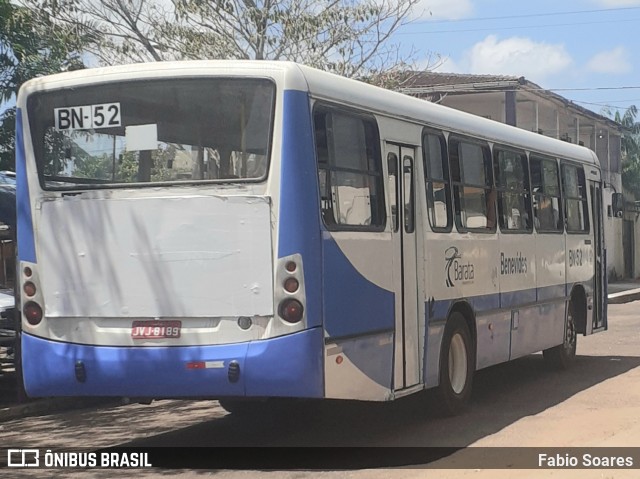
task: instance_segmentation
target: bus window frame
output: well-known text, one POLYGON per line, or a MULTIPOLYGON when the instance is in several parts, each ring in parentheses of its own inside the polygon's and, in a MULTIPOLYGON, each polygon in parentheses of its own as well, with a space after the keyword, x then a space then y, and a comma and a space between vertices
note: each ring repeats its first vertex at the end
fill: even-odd
MULTIPOLYGON (((380 232, 385 231, 388 223, 386 197, 386 188, 384 183, 385 175, 382 159, 382 153, 379 126, 376 117, 373 113, 348 107, 342 105, 324 101, 315 101, 311 113, 312 136, 316 175, 318 187, 318 196, 320 203, 320 209, 319 213, 323 226, 329 231, 380 232), (375 140, 373 144, 375 156, 374 160, 378 168, 377 174, 371 174, 371 170, 356 170, 348 168, 337 168, 330 163, 331 156, 328 152, 326 167, 320 167, 316 136, 315 118, 318 111, 333 112, 370 122, 374 128, 375 140), (322 169, 326 172, 325 180, 326 188, 331 192, 331 173, 336 171, 357 174, 377 178, 377 195, 378 208, 381 219, 380 223, 375 225, 355 225, 343 224, 336 222, 334 212, 334 223, 328 223, 322 209, 322 194, 319 181, 319 173, 322 169)), ((327 134, 327 142, 329 141, 327 134)))
MULTIPOLYGON (((490 143, 487 140, 459 134, 449 134, 447 143, 448 151, 448 161, 450 170, 451 186, 451 192, 453 200, 453 216, 457 231, 461 233, 465 233, 470 232, 484 234, 495 234, 497 231, 498 216, 497 207, 497 193, 495 185, 493 169, 493 162, 490 143), (456 210, 456 200, 458 201, 461 213, 464 209, 464 194, 460 197, 456 199, 456 187, 460 188, 465 186, 481 188, 493 195, 493 199, 490 199, 493 208, 494 222, 491 228, 485 227, 473 228, 465 227, 462 223, 460 215, 456 210), (488 160, 488 164, 489 168, 484 173, 490 175, 490 184, 480 185, 464 182, 464 170, 460 165, 460 155, 457 155, 458 166, 460 177, 460 181, 456 182, 453 177, 452 158, 452 147, 451 145, 454 141, 460 143, 466 143, 479 146, 483 152, 484 167, 486 168, 488 160)), ((487 221, 489 221, 489 210, 487 207, 487 221)))
POLYGON ((449 152, 448 138, 444 131, 428 127, 424 127, 421 134, 422 158, 423 164, 424 180, 427 208, 427 214, 430 227, 433 232, 442 233, 448 233, 452 231, 454 224, 454 203, 449 152), (445 184, 445 190, 447 217, 447 227, 433 226, 430 210, 435 207, 431 202, 428 185, 436 181, 440 181, 445 184), (425 142, 428 135, 437 137, 440 144, 442 167, 445 178, 439 179, 434 179, 430 177, 430 163, 427 158, 428 153, 425 142))
POLYGON ((530 162, 526 151, 513 147, 502 144, 493 144, 492 149, 492 155, 494 186, 496 193, 497 223, 500 229, 501 234, 532 234, 534 229, 534 223, 532 197, 530 162), (524 157, 525 165, 524 172, 527 176, 527 189, 517 190, 512 190, 498 184, 496 172, 500 167, 498 159, 498 155, 499 151, 511 153, 524 157), (501 193, 517 193, 525 198, 525 208, 530 220, 530 226, 527 228, 503 228, 500 212, 501 193))
MULTIPOLYGON (((96 180, 91 183, 83 183, 84 178, 80 178, 79 181, 69 181, 70 186, 56 186, 46 185, 46 181, 56 181, 51 179, 47 180, 44 173, 44 169, 41 165, 43 158, 36 155, 33 135, 35 118, 31 113, 30 103, 37 97, 57 92, 63 92, 71 87, 58 87, 35 91, 29 94, 26 100, 27 121, 29 125, 29 131, 28 140, 32 146, 38 180, 41 190, 55 192, 92 191, 131 189, 141 189, 159 187, 175 187, 208 185, 263 184, 269 179, 274 148, 274 136, 278 114, 277 108, 282 92, 277 83, 273 77, 263 76, 248 77, 239 75, 220 76, 216 75, 186 75, 182 76, 140 78, 112 81, 102 81, 74 86, 75 89, 97 87, 114 83, 141 83, 153 81, 164 81, 173 80, 177 81, 216 80, 222 79, 233 80, 241 80, 268 81, 273 87, 273 94, 271 100, 271 119, 269 127, 266 154, 266 165, 265 174, 259 178, 241 178, 193 179, 182 181, 171 180, 167 181, 149 182, 109 183, 109 180, 96 180)), ((61 177, 68 179, 72 177, 61 177)))
MULTIPOLYGON (((555 164, 558 181, 559 197, 543 194, 544 196, 558 198, 559 202, 559 211, 561 227, 556 229, 544 229, 534 224, 534 228, 537 234, 553 234, 560 235, 564 234, 566 230, 564 204, 564 197, 560 163, 558 158, 551 157, 534 151, 529 151, 529 159, 530 181, 532 189, 533 189, 532 175, 531 174, 532 169, 531 165, 533 160, 544 162, 552 162, 555 164)), ((534 219, 536 218, 535 211, 535 206, 533 202, 536 193, 532 191, 532 209, 534 219)))
POLYGON ((561 185, 564 219, 564 229, 566 234, 571 235, 591 235, 591 217, 592 213, 589 203, 587 176, 583 164, 566 159, 560 157, 559 162, 561 178, 561 185), (574 167, 578 173, 578 181, 580 178, 580 172, 582 172, 582 178, 584 182, 584 198, 567 197, 565 190, 564 173, 564 166, 574 167), (586 210, 585 218, 587 222, 586 229, 580 230, 570 230, 568 223, 568 199, 575 200, 579 199, 582 205, 586 210))

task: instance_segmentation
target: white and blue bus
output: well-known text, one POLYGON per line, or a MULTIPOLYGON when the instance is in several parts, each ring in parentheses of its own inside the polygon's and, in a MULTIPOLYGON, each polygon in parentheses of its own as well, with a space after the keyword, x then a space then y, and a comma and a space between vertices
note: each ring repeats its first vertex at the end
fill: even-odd
POLYGON ((237 61, 207 61, 131 65, 72 72, 31 80, 20 90, 17 113, 18 248, 23 378, 28 396, 116 396, 140 398, 218 398, 229 411, 272 398, 332 398, 385 401, 435 387, 446 411, 456 413, 469 401, 474 371, 540 351, 553 363, 564 368, 575 358, 577 337, 606 329, 605 276, 602 211, 602 178, 595 153, 581 147, 293 63, 237 61))

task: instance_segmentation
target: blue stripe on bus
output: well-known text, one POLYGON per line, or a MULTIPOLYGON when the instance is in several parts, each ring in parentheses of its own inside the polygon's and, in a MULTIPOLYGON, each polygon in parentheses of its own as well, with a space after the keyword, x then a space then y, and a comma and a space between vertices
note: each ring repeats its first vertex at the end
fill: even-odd
POLYGON ((537 288, 537 301, 542 301, 551 300, 564 297, 566 296, 566 286, 563 282, 563 284, 537 288))
POLYGON ((321 361, 323 347, 322 328, 317 328, 273 339, 235 344, 205 346, 147 347, 116 347, 84 345, 55 342, 26 334, 22 334, 22 349, 25 354, 23 364, 24 385, 28 395, 33 397, 52 396, 126 396, 159 398, 164 397, 209 397, 242 396, 246 393, 258 396, 322 397, 324 389, 321 361), (196 361, 224 362, 224 367, 218 368, 187 369, 187 363, 196 361), (240 380, 235 383, 229 382, 227 366, 233 359, 240 365, 240 380), (80 360, 84 366, 87 380, 82 383, 75 378, 75 367, 80 360), (43 362, 37 358, 47 358, 43 362))
POLYGON ((16 190, 17 232, 18 254, 19 260, 34 263, 36 262, 35 244, 29 190, 27 178, 25 148, 22 120, 22 109, 16 108, 16 141, 15 146, 16 190))
POLYGON ((499 295, 493 294, 487 294, 468 298, 471 305, 476 312, 482 312, 491 310, 498 309, 500 304, 500 299, 499 295))
POLYGON ((563 284, 538 288, 533 288, 510 292, 495 293, 484 295, 452 299, 438 300, 432 299, 425 304, 426 318, 427 322, 442 321, 446 319, 454 302, 467 302, 476 314, 503 310, 517 309, 525 305, 530 305, 538 302, 562 299, 566 299, 565 291, 567 287, 570 291, 573 285, 571 284, 567 285, 563 284))
POLYGON ((503 309, 507 309, 517 307, 522 304, 535 303, 537 295, 537 289, 528 289, 524 290, 511 292, 500 292, 500 307, 503 309))
POLYGON ((322 321, 321 282, 321 249, 320 212, 317 171, 313 144, 311 114, 308 94, 301 91, 289 90, 284 92, 284 103, 280 192, 278 232, 278 258, 297 253, 301 254, 303 263, 306 299, 307 326, 312 327, 320 326, 322 321))
POLYGON ((332 294, 324 294, 324 326, 329 337, 334 338, 363 335, 373 332, 393 329, 395 324, 395 294, 376 285, 365 278, 351 263, 338 246, 334 240, 328 236, 323 238, 324 282, 324 291, 330 291, 332 294))

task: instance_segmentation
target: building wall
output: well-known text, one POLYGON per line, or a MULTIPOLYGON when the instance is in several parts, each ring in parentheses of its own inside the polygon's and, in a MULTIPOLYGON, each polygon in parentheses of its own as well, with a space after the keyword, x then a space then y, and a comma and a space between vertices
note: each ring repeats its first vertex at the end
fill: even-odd
POLYGON ((611 188, 606 188, 603 193, 603 201, 605 212, 604 224, 605 238, 605 244, 607 251, 607 269, 609 281, 622 278, 625 272, 624 263, 624 254, 622 237, 623 223, 623 219, 610 216, 607 214, 608 206, 612 204, 612 196, 615 191, 611 188))

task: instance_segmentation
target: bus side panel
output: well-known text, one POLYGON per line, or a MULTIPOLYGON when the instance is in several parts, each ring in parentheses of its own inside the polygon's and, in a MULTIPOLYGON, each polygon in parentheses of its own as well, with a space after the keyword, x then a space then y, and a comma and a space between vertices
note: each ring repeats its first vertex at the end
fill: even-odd
POLYGON ((17 236, 19 260, 35 263, 36 259, 34 235, 28 182, 27 178, 25 148, 24 139, 22 113, 22 109, 16 108, 16 174, 17 188, 16 192, 17 196, 17 236))
POLYGON ((457 302, 464 308, 468 307, 473 313, 476 324, 472 326, 472 334, 477 336, 477 364, 483 364, 504 357, 507 361, 510 342, 509 330, 510 325, 500 313, 499 264, 495 261, 499 256, 498 242, 495 234, 466 233, 462 235, 455 233, 447 234, 430 232, 426 234, 424 251, 426 280, 428 288, 426 307, 427 315, 426 346, 424 364, 424 380, 426 389, 439 385, 440 358, 444 328, 452 308, 457 302), (483 318, 480 327, 476 322, 483 318))
POLYGON ((320 326, 322 321, 321 300, 322 295, 321 274, 322 263, 321 250, 319 194, 309 99, 307 92, 287 90, 284 95, 281 177, 279 204, 278 245, 278 258, 301 253, 304 269, 304 282, 306 294, 306 309, 307 327, 311 328, 320 326))
POLYGON ((512 319, 513 325, 511 351, 511 360, 561 344, 564 337, 565 302, 561 300, 553 302, 538 304, 512 311, 512 319))
POLYGON ((563 257, 561 244, 556 239, 562 240, 562 236, 550 234, 543 235, 531 233, 513 234, 503 232, 499 235, 500 247, 500 256, 499 260, 501 309, 510 313, 511 323, 511 337, 510 360, 554 346, 562 342, 564 327, 564 311, 562 297, 558 298, 560 302, 544 305, 537 305, 538 295, 537 283, 547 286, 563 280, 559 273, 563 265, 556 262, 563 257))
POLYGON ((245 376, 246 396, 323 398, 324 393, 323 370, 323 333, 322 328, 316 328, 299 333, 273 339, 266 341, 256 341, 249 343, 246 360, 245 376))
MULTIPOLYGON (((566 234, 566 270, 567 298, 569 300, 573 290, 583 287, 586 295, 586 304, 575 304, 576 311, 584 311, 586 314, 586 318, 581 318, 585 321, 583 323, 576 314, 576 324, 579 333, 591 334, 594 293, 594 284, 595 280, 594 271, 594 260, 593 237, 589 234, 566 234)), ((580 302, 580 296, 576 299, 580 302)))
MULTIPOLYGON (((393 292, 375 283, 366 275, 367 271, 358 269, 329 233, 325 233, 323 244, 324 274, 324 317, 326 353, 325 364, 326 397, 367 400, 385 400, 390 398, 393 372, 393 344, 395 300, 393 292)), ((367 261, 371 274, 376 275, 377 262, 384 264, 385 259, 384 250, 391 244, 381 236, 377 239, 350 241, 350 245, 370 257, 367 261)), ((391 269, 387 270, 390 278, 391 269)), ((352 258, 355 262, 361 259, 352 258)))

